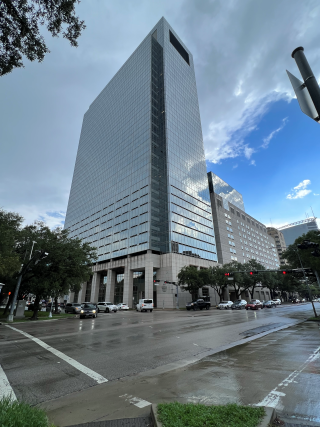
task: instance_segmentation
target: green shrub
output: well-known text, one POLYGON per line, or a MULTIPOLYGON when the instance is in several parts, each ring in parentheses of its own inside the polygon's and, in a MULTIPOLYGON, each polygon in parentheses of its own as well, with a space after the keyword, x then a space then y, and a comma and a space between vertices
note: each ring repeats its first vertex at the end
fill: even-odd
POLYGON ((234 404, 211 406, 200 404, 194 404, 190 403, 186 404, 182 404, 174 401, 173 403, 158 404, 158 417, 164 427, 251 427, 257 427, 261 419, 265 413, 264 408, 242 406, 234 404))
POLYGON ((0 426, 3 427, 55 427, 48 420, 45 412, 41 409, 34 407, 32 407, 26 403, 22 402, 16 401, 11 400, 10 396, 4 396, 0 401, 0 426))

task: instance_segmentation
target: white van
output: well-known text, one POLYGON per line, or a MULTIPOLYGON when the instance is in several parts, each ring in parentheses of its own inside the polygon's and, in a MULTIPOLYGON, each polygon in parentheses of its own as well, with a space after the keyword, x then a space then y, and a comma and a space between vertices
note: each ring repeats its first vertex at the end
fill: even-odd
POLYGON ((153 300, 154 299, 139 299, 139 303, 136 306, 136 310, 141 312, 145 311, 146 313, 149 309, 151 313, 152 312, 154 307, 153 300))

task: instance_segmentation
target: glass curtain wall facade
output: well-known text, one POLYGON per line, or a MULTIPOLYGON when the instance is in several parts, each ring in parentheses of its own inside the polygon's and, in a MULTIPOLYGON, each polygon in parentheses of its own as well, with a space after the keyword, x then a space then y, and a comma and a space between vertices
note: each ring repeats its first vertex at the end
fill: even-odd
POLYGON ((99 262, 151 249, 157 253, 175 252, 217 261, 200 118, 193 62, 191 54, 163 17, 91 105, 84 117, 66 217, 65 227, 69 229, 72 236, 80 237, 98 248, 99 262))

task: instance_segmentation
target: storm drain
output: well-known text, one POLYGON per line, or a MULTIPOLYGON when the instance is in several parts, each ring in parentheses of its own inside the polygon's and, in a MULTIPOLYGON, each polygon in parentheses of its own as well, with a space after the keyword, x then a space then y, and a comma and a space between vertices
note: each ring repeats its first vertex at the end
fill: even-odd
POLYGON ((151 419, 151 417, 139 417, 137 418, 129 418, 113 420, 100 421, 74 425, 68 427, 153 427, 153 423, 151 419))

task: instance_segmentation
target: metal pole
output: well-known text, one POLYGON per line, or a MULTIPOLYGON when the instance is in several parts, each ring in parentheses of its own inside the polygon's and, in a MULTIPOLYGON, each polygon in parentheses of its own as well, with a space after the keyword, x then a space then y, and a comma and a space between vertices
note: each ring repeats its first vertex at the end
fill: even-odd
POLYGON ((177 295, 176 304, 176 309, 180 310, 179 309, 179 293, 178 288, 179 288, 177 284, 176 286, 177 295))
POLYGON ((29 260, 31 260, 33 250, 34 246, 34 245, 36 242, 37 241, 33 241, 32 244, 32 246, 30 254, 29 260))
POLYGON ((22 275, 21 271, 23 266, 22 264, 20 271, 20 272, 18 280, 15 290, 13 298, 11 305, 9 314, 7 320, 9 322, 13 322, 13 314, 17 298, 19 289, 21 284, 22 276, 22 275))
POLYGON ((316 79, 307 60, 305 56, 303 47, 298 47, 293 51, 291 56, 294 58, 298 67, 305 84, 306 88, 307 88, 315 108, 317 111, 319 118, 320 116, 320 89, 316 79))
POLYGON ((315 317, 318 317, 317 314, 314 304, 312 300, 312 297, 310 288, 308 283, 307 278, 305 274, 305 270, 304 270, 300 256, 297 248, 296 252, 297 252, 301 267, 303 269, 304 279, 305 277, 305 282, 307 285, 309 293, 309 297, 312 304, 313 309, 315 317))

